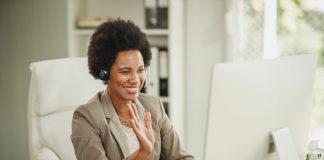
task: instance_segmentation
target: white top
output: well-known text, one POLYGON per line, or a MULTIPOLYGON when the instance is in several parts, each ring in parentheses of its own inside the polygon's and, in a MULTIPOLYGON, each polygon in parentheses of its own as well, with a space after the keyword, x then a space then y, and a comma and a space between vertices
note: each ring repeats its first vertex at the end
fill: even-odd
MULTIPOLYGON (((135 134, 132 128, 129 128, 121 124, 122 125, 122 129, 124 134, 126 138, 127 147, 128 147, 131 154, 135 152, 138 148, 139 150, 139 144, 135 134)), ((127 156, 129 156, 128 154, 127 156)))

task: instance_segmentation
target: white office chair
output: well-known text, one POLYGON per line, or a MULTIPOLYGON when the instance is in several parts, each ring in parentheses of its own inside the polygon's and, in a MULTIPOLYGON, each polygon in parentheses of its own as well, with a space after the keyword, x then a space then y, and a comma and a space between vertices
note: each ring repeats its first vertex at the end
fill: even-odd
POLYGON ((29 140, 30 160, 74 160, 76 159, 72 143, 70 139, 71 131, 72 116, 74 109, 80 105, 85 103, 99 91, 104 89, 105 87, 101 81, 95 79, 89 74, 87 66, 87 58, 67 58, 63 59, 50 60, 32 63, 30 64, 31 76, 30 86, 29 90, 28 115, 29 140))

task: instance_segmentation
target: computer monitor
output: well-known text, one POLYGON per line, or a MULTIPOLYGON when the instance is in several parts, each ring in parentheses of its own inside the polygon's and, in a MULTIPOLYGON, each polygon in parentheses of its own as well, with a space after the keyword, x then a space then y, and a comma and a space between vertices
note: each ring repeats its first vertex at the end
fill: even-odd
POLYGON ((277 159, 276 152, 271 152, 270 146, 271 138, 271 131, 282 128, 288 128, 292 136, 292 140, 301 160, 305 159, 308 137, 312 98, 313 85, 317 63, 317 55, 309 54, 304 55, 290 56, 269 60, 261 60, 245 62, 238 62, 217 64, 213 67, 210 92, 205 149, 204 160, 262 160, 277 159))

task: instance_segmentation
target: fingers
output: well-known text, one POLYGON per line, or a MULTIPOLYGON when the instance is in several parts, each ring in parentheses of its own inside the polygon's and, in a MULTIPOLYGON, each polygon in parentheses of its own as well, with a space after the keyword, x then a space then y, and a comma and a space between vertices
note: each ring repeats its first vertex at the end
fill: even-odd
POLYGON ((132 103, 128 107, 131 118, 134 122, 133 124, 132 122, 132 128, 136 130, 143 131, 147 129, 151 130, 152 129, 151 114, 150 112, 146 112, 145 115, 144 119, 144 123, 142 122, 137 110, 136 105, 132 103))
POLYGON ((150 112, 146 112, 145 115, 145 128, 150 129, 152 129, 151 120, 151 113, 150 112))
POLYGON ((146 112, 145 115, 144 120, 144 124, 140 122, 142 122, 137 110, 136 105, 133 103, 131 103, 128 107, 131 118, 132 119, 134 120, 135 126, 135 127, 139 128, 144 127, 148 129, 152 129, 151 120, 151 114, 150 112, 146 112))
POLYGON ((138 121, 142 121, 141 120, 138 113, 136 106, 133 102, 131 105, 135 114, 135 115, 138 120, 138 121))
MULTIPOLYGON (((128 107, 129 112, 131 117, 131 121, 132 119, 134 121, 134 125, 132 125, 134 129, 139 129, 140 127, 138 116, 136 115, 137 109, 135 112, 133 105, 136 106, 134 104, 130 104, 128 107), (137 128, 134 128, 135 127, 137 128)), ((136 110, 136 107, 135 108, 136 110)))
POLYGON ((132 128, 135 134, 138 139, 142 137, 138 135, 140 135, 140 131, 138 127, 138 126, 134 120, 135 119, 132 119, 130 120, 132 128))
POLYGON ((144 119, 143 121, 141 120, 136 107, 135 104, 130 104, 128 107, 131 118, 130 120, 131 126, 135 134, 140 145, 140 150, 141 150, 146 153, 150 153, 152 150, 154 142, 155 141, 153 129, 152 130, 151 114, 148 112, 145 113, 144 119))

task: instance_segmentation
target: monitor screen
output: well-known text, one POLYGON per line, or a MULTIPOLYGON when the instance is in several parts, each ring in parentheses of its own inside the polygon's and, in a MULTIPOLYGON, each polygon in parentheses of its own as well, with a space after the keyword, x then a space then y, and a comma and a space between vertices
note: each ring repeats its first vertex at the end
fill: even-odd
POLYGON ((300 159, 305 159, 308 137, 311 110, 313 85, 317 63, 317 55, 311 54, 288 56, 270 60, 262 60, 243 62, 236 62, 217 64, 213 67, 210 94, 204 160, 211 160, 217 159, 228 160, 265 160, 276 159, 277 154, 269 148, 271 140, 271 131, 282 128, 288 128, 291 133, 293 142, 300 159))

